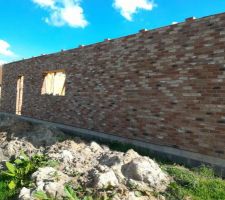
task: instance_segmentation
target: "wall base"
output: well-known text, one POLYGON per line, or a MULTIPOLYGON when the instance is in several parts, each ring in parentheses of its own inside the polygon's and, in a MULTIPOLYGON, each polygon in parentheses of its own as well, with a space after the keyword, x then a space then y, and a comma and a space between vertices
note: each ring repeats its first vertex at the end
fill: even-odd
POLYGON ((141 141, 126 138, 109 134, 97 132, 85 129, 78 128, 70 126, 57 123, 54 123, 33 118, 6 113, 0 112, 0 114, 5 116, 14 117, 34 123, 42 124, 55 127, 68 134, 80 137, 86 140, 96 140, 96 141, 114 146, 120 146, 120 145, 132 148, 139 152, 143 152, 146 154, 152 155, 155 157, 159 157, 164 159, 191 167, 197 167, 201 165, 208 165, 214 168, 216 174, 221 177, 225 177, 225 160, 218 158, 197 153, 187 151, 166 146, 157 145, 148 143, 141 141))

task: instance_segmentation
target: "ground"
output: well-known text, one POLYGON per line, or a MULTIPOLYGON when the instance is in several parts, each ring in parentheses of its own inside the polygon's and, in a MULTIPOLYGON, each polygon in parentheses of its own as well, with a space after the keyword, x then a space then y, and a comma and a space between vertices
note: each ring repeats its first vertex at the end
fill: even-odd
POLYGON ((0 123, 0 200, 20 199, 21 200, 35 199, 40 200, 66 199, 73 200, 89 200, 93 199, 100 200, 154 200, 158 199, 181 200, 225 200, 225 181, 220 178, 215 176, 212 170, 203 166, 196 169, 188 169, 178 165, 174 165, 166 163, 161 160, 156 160, 152 157, 142 155, 131 149, 125 149, 123 145, 116 144, 108 146, 92 141, 86 141, 76 137, 69 136, 58 130, 53 127, 49 127, 39 124, 34 124, 14 118, 0 116, 0 123), (114 146, 117 150, 111 148, 114 146))

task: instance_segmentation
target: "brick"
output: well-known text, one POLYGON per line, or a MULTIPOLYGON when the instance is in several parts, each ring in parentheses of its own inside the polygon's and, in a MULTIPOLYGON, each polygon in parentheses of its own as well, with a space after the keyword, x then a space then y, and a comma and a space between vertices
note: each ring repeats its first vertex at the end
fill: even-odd
POLYGON ((224 85, 225 79, 225 60, 224 56, 225 48, 225 13, 196 20, 190 19, 183 23, 149 31, 143 30, 139 33, 116 39, 106 40, 102 42, 52 54, 35 57, 7 64, 3 68, 1 111, 15 114, 16 105, 17 81, 19 75, 24 75, 24 83, 22 115, 44 120, 66 124, 73 126, 145 141, 150 143, 164 145, 217 157, 225 158, 224 150, 225 142, 225 89, 224 85), (41 95, 41 90, 43 79, 43 72, 51 70, 65 70, 66 76, 66 96, 41 95))

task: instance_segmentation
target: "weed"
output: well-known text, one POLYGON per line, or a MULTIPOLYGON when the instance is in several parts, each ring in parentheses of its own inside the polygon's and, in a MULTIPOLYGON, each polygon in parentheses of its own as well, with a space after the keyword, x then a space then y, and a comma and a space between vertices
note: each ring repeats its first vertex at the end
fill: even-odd
POLYGON ((48 165, 50 159, 46 156, 42 155, 35 155, 30 158, 26 155, 22 152, 21 155, 13 161, 5 163, 6 170, 1 170, 0 173, 0 199, 3 200, 7 200, 12 198, 9 198, 17 194, 22 187, 32 187, 32 183, 30 178, 31 174, 37 170, 40 167, 48 165))
POLYGON ((1 179, 0 182, 0 200, 5 200, 14 199, 18 191, 17 189, 11 190, 8 189, 8 184, 5 182, 6 181, 1 179))
POLYGON ((189 199, 196 200, 224 200, 225 198, 225 181, 219 178, 215 177, 213 170, 204 166, 197 168, 192 171, 180 166, 165 166, 167 172, 173 177, 174 181, 169 186, 167 190, 164 195, 166 196, 168 200, 181 200, 191 198, 189 199))
POLYGON ((57 200, 53 198, 46 194, 45 192, 41 191, 37 191, 34 195, 35 198, 39 200, 57 200))

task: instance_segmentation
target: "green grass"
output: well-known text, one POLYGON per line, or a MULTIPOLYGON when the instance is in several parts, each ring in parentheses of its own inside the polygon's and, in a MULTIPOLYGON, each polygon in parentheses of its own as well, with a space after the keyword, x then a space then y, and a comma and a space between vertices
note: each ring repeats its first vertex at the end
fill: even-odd
POLYGON ((130 149, 134 149, 140 154, 144 156, 148 156, 154 160, 169 174, 173 177, 174 181, 169 186, 168 190, 164 194, 167 200, 225 200, 225 180, 215 176, 215 175, 212 169, 203 166, 195 169, 190 169, 190 166, 186 166, 184 167, 173 165, 174 162, 161 155, 158 155, 148 150, 142 148, 138 148, 133 145, 126 144, 122 144, 119 142, 112 142, 107 145, 113 150, 121 151, 125 152, 130 149))
POLYGON ((39 167, 45 166, 49 166, 56 163, 51 162, 51 160, 47 157, 43 155, 35 155, 30 158, 23 153, 21 153, 22 158, 17 158, 8 162, 5 163, 5 170, 0 170, 0 200, 10 200, 15 199, 14 197, 18 196, 19 190, 23 187, 29 187, 32 183, 30 177, 32 173, 36 171, 39 167))
POLYGON ((190 170, 186 168, 178 166, 165 165, 164 168, 173 178, 175 180, 169 186, 167 190, 164 195, 166 196, 168 200, 181 200, 185 199, 198 200, 225 200, 225 181, 219 178, 214 176, 213 170, 205 167, 204 166, 196 169, 190 170))
POLYGON ((1 180, 0 183, 0 200, 10 200, 14 198, 17 193, 17 190, 9 190, 8 185, 5 180, 1 180))
MULTIPOLYGON (((166 171, 173 179, 168 188, 163 194, 167 200, 225 200, 225 180, 215 176, 213 170, 209 168, 203 166, 199 168, 191 169, 176 165, 174 165, 167 161, 158 157, 156 159, 164 171, 166 171)), ((23 186, 30 187, 30 176, 38 167, 43 166, 52 166, 60 164, 44 156, 38 155, 33 157, 25 159, 23 162, 17 159, 10 161, 16 166, 16 170, 11 165, 8 170, 4 171, 0 170, 0 200, 13 200, 17 196, 19 191, 23 186), (16 185, 15 189, 9 189, 9 184, 11 180, 15 181, 16 185), (13 173, 13 178, 10 176, 6 176, 8 173, 9 175, 13 173), (19 179, 22 177, 23 180, 19 179), (18 171, 19 173, 15 173, 18 171)), ((76 194, 78 199, 102 199, 102 198, 97 191, 95 196, 93 191, 86 190, 84 187, 74 189, 74 194, 76 194)), ((114 149, 121 150, 121 146, 117 144, 113 144, 114 149)), ((124 152, 131 147, 125 145, 124 152)), ((142 154, 148 155, 148 152, 142 152, 142 154)))

